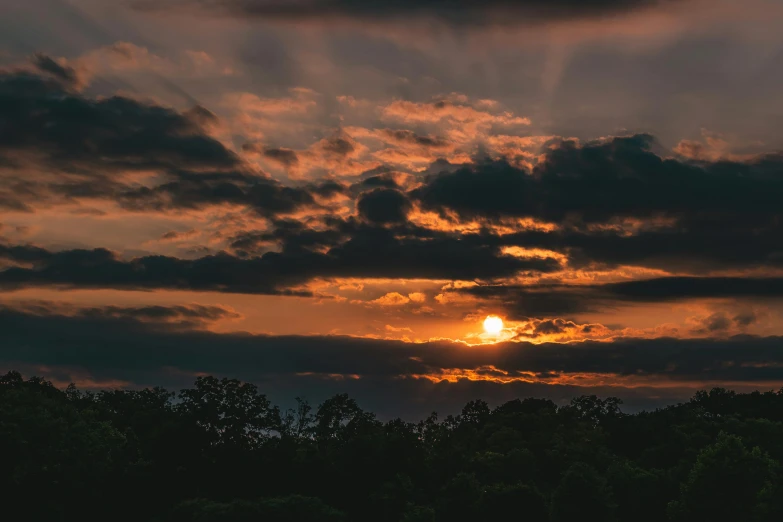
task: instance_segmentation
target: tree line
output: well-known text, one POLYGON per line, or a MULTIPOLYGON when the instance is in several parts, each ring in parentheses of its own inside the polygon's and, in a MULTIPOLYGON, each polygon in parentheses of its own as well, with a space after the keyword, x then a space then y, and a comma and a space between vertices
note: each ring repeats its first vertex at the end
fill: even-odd
POLYGON ((435 414, 415 424, 397 419, 383 423, 346 395, 336 395, 316 407, 298 398, 296 407, 282 412, 251 384, 225 378, 199 377, 191 388, 174 393, 161 388, 83 392, 72 385, 63 391, 45 380, 12 372, 0 377, 0 489, 4 515, 38 521, 197 522, 465 522, 508 520, 535 522, 662 522, 666 521, 763 522, 783 521, 783 391, 743 394, 720 388, 699 392, 687 403, 635 414, 622 413, 618 398, 577 397, 564 407, 539 398, 516 399, 494 408, 479 400, 467 403, 459 415, 440 418, 435 414))

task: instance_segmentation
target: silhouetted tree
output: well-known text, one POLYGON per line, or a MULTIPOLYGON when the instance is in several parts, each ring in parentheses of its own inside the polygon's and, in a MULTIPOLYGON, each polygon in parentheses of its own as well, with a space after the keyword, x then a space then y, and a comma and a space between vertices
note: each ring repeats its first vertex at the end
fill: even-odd
POLYGON ((676 484, 668 479, 664 473, 656 469, 646 470, 625 461, 612 464, 607 473, 607 480, 614 494, 614 498, 617 504, 617 519, 639 522, 658 522, 666 519, 667 499, 676 493, 676 484))
POLYGON ((261 499, 256 501, 236 500, 229 502, 217 502, 200 499, 183 502, 174 509, 168 520, 172 522, 331 522, 339 522, 344 520, 344 515, 340 512, 331 508, 316 498, 297 496, 261 499))
POLYGON ((18 372, 11 372, 0 378, 0 452, 3 470, 0 474, 0 488, 10 501, 3 505, 4 514, 10 518, 23 516, 32 520, 71 520, 75 513, 81 513, 82 519, 93 520, 110 515, 114 507, 105 501, 110 494, 109 482, 118 472, 118 462, 125 453, 126 438, 109 423, 98 420, 94 410, 81 410, 70 403, 66 394, 59 391, 49 382, 36 378, 24 381, 18 372))
POLYGON ((312 412, 312 406, 305 400, 296 396, 297 409, 289 409, 282 415, 281 422, 281 435, 297 438, 307 437, 312 435, 314 430, 313 425, 316 419, 312 412))
POLYGON ((272 431, 279 428, 281 424, 279 410, 271 405, 265 395, 259 394, 256 386, 233 379, 219 379, 212 377, 198 377, 194 388, 182 390, 180 394, 180 408, 183 413, 194 420, 207 434, 211 443, 251 448, 256 447, 268 437, 272 431))
POLYGON ((478 516, 483 520, 502 520, 510 518, 530 522, 545 522, 549 521, 547 502, 543 495, 533 487, 522 484, 497 484, 484 489, 478 516))
POLYGON ((633 415, 621 413, 619 400, 592 396, 576 398, 563 408, 546 399, 513 400, 492 409, 483 401, 468 402, 459 415, 441 418, 434 414, 416 424, 397 419, 382 422, 344 393, 323 401, 315 411, 304 399, 282 414, 252 385, 235 380, 203 377, 177 395, 161 388, 84 392, 72 385, 62 391, 45 380, 11 372, 0 378, 0 487, 6 518, 55 521, 174 522, 367 522, 493 522, 509 518, 534 522, 660 522, 669 517, 676 522, 778 522, 783 520, 783 481, 780 470, 783 448, 783 392, 736 393, 722 388, 697 394, 687 403, 633 415))
POLYGON ((757 447, 749 451, 738 436, 721 433, 715 443, 705 448, 700 452, 696 461, 682 486, 680 499, 670 504, 670 518, 677 521, 698 520, 709 520, 715 522, 727 522, 741 520, 750 520, 757 507, 761 493, 773 477, 775 463, 757 447))
POLYGON ((560 483, 553 493, 552 499, 551 518, 553 522, 575 522, 579 521, 592 522, 609 522, 614 520, 615 506, 612 493, 604 478, 592 467, 583 463, 576 463, 565 473, 560 483))

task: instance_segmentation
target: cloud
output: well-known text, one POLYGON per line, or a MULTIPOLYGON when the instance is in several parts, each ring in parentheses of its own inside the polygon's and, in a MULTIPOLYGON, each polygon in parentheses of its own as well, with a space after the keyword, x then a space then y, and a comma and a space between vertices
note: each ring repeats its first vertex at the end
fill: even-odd
POLYGON ((379 174, 367 176, 359 182, 358 182, 351 186, 352 191, 356 193, 361 193, 367 190, 377 188, 402 189, 401 179, 404 175, 394 172, 387 172, 379 174))
POLYGON ((421 292, 415 292, 408 294, 408 298, 413 302, 418 303, 422 303, 426 301, 426 294, 425 294, 421 292))
POLYGON ((697 218, 692 222, 671 220, 659 222, 643 220, 622 225, 604 224, 589 228, 573 229, 566 226, 550 231, 525 231, 507 235, 497 240, 509 245, 550 250, 567 254, 573 267, 582 267, 597 263, 613 266, 642 266, 675 272, 704 273, 723 269, 738 268, 779 267, 782 259, 777 244, 780 228, 773 215, 763 218, 766 222, 754 227, 752 223, 742 223, 751 216, 738 209, 732 216, 715 217, 713 223, 705 222, 699 223, 697 218), (732 244, 735 248, 726 248, 725 244, 732 244))
MULTIPOLYGON (((500 128, 528 127, 532 122, 527 118, 518 116, 509 111, 498 111, 494 104, 471 101, 466 95, 454 94, 449 96, 439 97, 432 101, 423 103, 404 100, 396 100, 381 108, 381 119, 385 121, 416 125, 441 125, 445 127, 448 138, 454 140, 463 141, 474 139, 477 135, 487 133, 495 127, 500 128)), ((392 135, 398 143, 405 142, 402 136, 396 136, 392 135)))
POLYGON ((298 156, 294 150, 282 148, 269 148, 263 150, 264 157, 278 162, 288 168, 296 166, 298 163, 298 156))
POLYGON ((647 301, 667 301, 685 298, 766 298, 783 297, 783 278, 777 277, 667 277, 644 280, 632 281, 608 284, 598 288, 620 299, 647 301))
MULTIPOLYGON (((664 277, 600 284, 584 284, 478 285, 459 289, 455 292, 500 302, 515 318, 546 317, 604 311, 629 303, 652 303, 704 299, 783 299, 783 277, 681 277, 664 277)), ((737 316, 737 324, 747 326, 755 322, 755 316, 751 313, 737 316)))
POLYGON ((150 328, 163 327, 168 330, 185 328, 190 330, 203 328, 218 321, 242 319, 242 315, 229 307, 212 305, 208 306, 195 304, 185 305, 165 306, 155 305, 131 307, 110 306, 90 307, 81 307, 62 302, 38 301, 22 301, 13 303, 9 308, 24 314, 40 317, 48 317, 55 316, 71 318, 75 320, 116 321, 124 323, 142 323, 150 328))
POLYGON ((611 223, 612 219, 627 218, 649 219, 666 217, 697 226, 706 226, 724 219, 757 220, 757 224, 769 224, 770 217, 779 214, 775 202, 783 192, 783 178, 779 174, 783 164, 783 155, 769 155, 747 162, 694 163, 665 158, 653 152, 655 140, 649 135, 636 135, 631 137, 620 137, 581 146, 569 141, 551 144, 543 160, 530 171, 512 167, 503 161, 462 167, 456 171, 436 175, 412 194, 426 207, 437 211, 447 209, 467 218, 482 217, 492 219, 507 217, 532 218, 548 222, 586 224, 611 223))
MULTIPOLYGON (((226 245, 232 252, 190 261, 167 257, 126 260, 101 250, 48 253, 33 268, 14 258, 16 265, 0 274, 3 285, 63 285, 120 288, 208 288, 233 292, 276 293, 323 277, 405 277, 493 281, 527 272, 553 272, 597 265, 660 268, 674 272, 705 273, 726 268, 779 267, 780 200, 783 195, 783 159, 778 155, 759 156, 747 161, 697 161, 667 158, 649 135, 613 138, 580 145, 570 141, 545 142, 543 155, 532 168, 515 167, 505 161, 479 160, 462 166, 437 161, 419 178, 382 169, 349 186, 330 180, 290 187, 263 175, 206 133, 202 127, 216 117, 203 107, 183 113, 123 98, 91 99, 51 78, 24 72, 0 73, 0 98, 20 132, 0 134, 0 151, 16 162, 21 152, 57 169, 57 176, 35 180, 15 170, 0 200, 15 209, 28 209, 53 197, 75 200, 94 198, 112 201, 129 210, 152 213, 229 204, 247 208, 271 221, 270 229, 236 232, 226 245), (307 209, 336 210, 322 200, 353 195, 358 218, 315 218, 297 224, 292 215, 307 209), (194 277, 190 272, 201 266, 234 266, 250 281, 245 285, 226 276, 194 277), (409 222, 415 209, 439 215, 445 226, 409 222), (137 182, 122 174, 153 169, 160 175, 137 182), (75 266, 86 262, 107 268, 104 276, 75 266), (186 275, 160 277, 159 266, 185 271, 186 275), (133 267, 146 267, 140 276, 133 267), (521 219, 540 226, 521 225, 521 219), (724 248, 727 240, 737 248, 724 248)), ((654 301, 663 299, 710 296, 745 297, 780 294, 775 285, 739 277, 735 280, 660 280, 646 290, 642 281, 601 288, 519 288, 496 286, 467 290, 475 295, 504 300, 510 307, 524 293, 523 315, 567 314, 620 301, 654 301)), ((264 147, 256 149, 269 159, 291 167, 323 161, 326 166, 355 161, 363 146, 341 130, 304 151, 264 147)), ((426 105, 439 119, 494 114, 493 118, 513 118, 458 95, 426 105)), ((402 130, 383 130, 388 140, 430 146, 441 140, 402 130)), ((5 245, 6 257, 16 258, 25 246, 5 245)), ((342 216, 351 211, 351 202, 346 202, 342 216)))
POLYGON ((375 223, 401 223, 406 221, 408 213, 412 210, 412 205, 409 199, 402 193, 396 190, 388 189, 378 189, 362 194, 357 203, 357 208, 360 216, 369 221, 375 223))
POLYGON ((19 288, 33 286, 59 286, 85 288, 107 288, 133 290, 172 289, 206 290, 254 294, 298 294, 285 288, 307 281, 308 277, 305 273, 291 274, 275 256, 247 259, 242 259, 226 254, 208 256, 193 260, 187 260, 163 256, 149 256, 123 260, 116 254, 106 249, 51 251, 31 246, 0 246, 0 257, 17 264, 0 271, 0 288, 19 288))
POLYGON ((32 64, 42 72, 50 74, 67 85, 75 87, 79 87, 82 81, 77 70, 69 65, 63 59, 62 63, 43 53, 35 53, 32 58, 32 64))
POLYGON ((395 20, 400 21, 418 18, 429 19, 460 26, 530 24, 551 20, 593 18, 616 14, 672 2, 661 0, 603 0, 587 2, 576 0, 492 0, 483 2, 476 0, 461 0, 455 1, 431 0, 415 1, 372 0, 360 2, 349 0, 307 0, 293 4, 283 0, 170 0, 164 1, 132 0, 131 5, 142 11, 153 11, 190 8, 207 13, 246 18, 251 17, 267 20, 300 20, 346 18, 367 21, 395 20))
POLYGON ((184 231, 178 231, 174 230, 164 233, 158 240, 159 242, 163 242, 167 243, 172 242, 179 242, 191 240, 200 236, 201 232, 195 229, 192 229, 184 231))
MULTIPOLYGON (((185 50, 181 52, 173 59, 158 55, 146 48, 127 41, 119 41, 112 44, 87 52, 74 61, 82 70, 94 76, 99 77, 105 74, 112 74, 143 71, 155 75, 164 75, 159 77, 163 82, 168 83, 165 77, 203 78, 210 76, 229 76, 237 73, 231 66, 220 64, 209 54, 203 51, 185 50)), ((180 90, 176 85, 174 90, 180 90)))
POLYGON ((396 144, 411 145, 428 148, 441 149, 450 147, 450 142, 446 139, 436 136, 420 135, 410 130, 404 129, 382 129, 376 134, 383 139, 396 144))
POLYGON ((719 334, 728 332, 734 325, 732 320, 726 312, 716 312, 707 316, 696 320, 698 326, 692 329, 693 333, 698 335, 705 334, 719 334))
POLYGON ((520 230, 497 238, 485 233, 485 241, 511 246, 546 249, 566 254, 574 267, 597 263, 644 266, 675 271, 701 272, 733 267, 779 266, 781 258, 779 246, 781 214, 777 201, 783 196, 783 156, 776 154, 758 156, 746 161, 697 162, 666 157, 650 136, 638 135, 632 137, 614 138, 580 146, 572 142, 554 142, 545 147, 545 155, 530 169, 512 166, 505 161, 481 162, 438 171, 438 165, 431 166, 432 175, 407 195, 424 210, 437 213, 451 223, 476 221, 501 225, 521 220, 548 225, 550 230, 520 230))
MULTIPOLYGON (((6 128, 14 129, 0 134, 0 153, 29 151, 59 169, 73 172, 87 166, 97 169, 131 169, 135 170, 159 168, 174 171, 178 169, 209 169, 236 168, 240 162, 239 158, 220 143, 207 135, 189 119, 170 109, 117 96, 105 98, 92 99, 70 90, 66 84, 23 72, 0 73, 0 104, 6 128)), ((49 70, 57 64, 49 59, 49 70)))
POLYGON ((384 328, 388 331, 393 332, 398 332, 413 333, 412 329, 408 327, 396 327, 387 324, 384 328))
MULTIPOLYGON (((113 380, 144 384, 178 375, 192 376, 203 371, 263 383, 263 391, 278 395, 292 391, 315 393, 319 386, 322 394, 327 375, 356 375, 370 395, 399 385, 399 381, 455 381, 455 387, 444 386, 439 389, 446 394, 470 381, 504 386, 500 383, 537 385, 537 395, 560 394, 563 386, 578 386, 574 393, 589 391, 603 382, 613 382, 615 393, 622 393, 625 386, 649 386, 665 392, 668 387, 701 387, 716 383, 732 383, 746 387, 770 388, 783 380, 783 360, 779 337, 740 336, 723 339, 620 339, 613 342, 582 342, 570 344, 513 342, 473 347, 445 341, 418 343, 329 336, 274 336, 239 334, 219 334, 203 330, 189 330, 163 322, 150 320, 150 316, 183 315, 182 310, 162 311, 111 309, 86 313, 61 312, 56 306, 34 312, 8 304, 0 308, 0 364, 4 367, 44 367, 79 370, 97 381, 113 380)), ((403 410, 415 396, 403 395, 393 397, 403 410)), ((223 317, 225 312, 211 310, 205 315, 223 317)), ((191 313, 204 316, 200 309, 191 313)))
MULTIPOLYGON (((34 346, 29 355, 56 353, 64 357, 63 363, 77 364, 90 357, 79 357, 100 348, 101 336, 110 334, 112 325, 117 328, 115 348, 101 356, 109 360, 117 358, 119 364, 131 357, 139 357, 139 363, 153 368, 171 365, 187 371, 233 371, 258 378, 265 374, 354 374, 366 377, 393 377, 421 375, 444 369, 470 369, 492 366, 512 375, 547 380, 550 373, 579 374, 590 373, 705 381, 764 381, 783 380, 783 357, 779 349, 780 337, 739 336, 727 339, 644 339, 622 338, 612 342, 587 341, 573 344, 510 342, 486 346, 469 347, 461 343, 442 341, 414 343, 334 336, 274 336, 239 334, 222 334, 200 331, 165 330, 150 324, 150 318, 192 316, 214 318, 234 317, 232 311, 214 307, 165 309, 159 307, 127 309, 111 307, 63 314, 56 308, 35 312, 6 305, 0 313, 1 334, 8 343, 4 358, 23 354, 24 346, 34 346), (92 332, 87 325, 95 325, 95 338, 91 340, 92 332), (202 363, 207 360, 216 367, 212 370, 202 363)), ((555 328, 568 327, 565 322, 555 328)))
MULTIPOLYGON (((208 238, 197 259, 128 255, 99 248, 51 250, 32 245, 0 243, 5 268, 0 273, 0 284, 7 288, 34 286, 140 289, 181 289, 307 295, 300 287, 320 278, 407 278, 472 281, 479 285, 456 292, 444 291, 434 298, 441 305, 475 297, 499 303, 517 317, 553 317, 604 309, 621 304, 712 298, 749 299, 780 298, 783 287, 774 272, 783 260, 780 247, 783 189, 783 155, 770 154, 738 159, 672 157, 648 134, 609 138, 583 144, 574 141, 501 135, 501 146, 540 148, 540 154, 530 154, 528 166, 497 158, 492 146, 463 164, 438 159, 422 172, 400 172, 389 164, 362 171, 373 151, 360 140, 369 137, 389 146, 454 151, 449 144, 468 143, 457 133, 473 125, 483 133, 494 127, 523 126, 526 119, 502 111, 497 103, 453 94, 423 103, 398 100, 375 109, 381 119, 426 125, 447 123, 447 133, 395 128, 381 128, 356 138, 343 128, 299 151, 253 141, 244 148, 277 165, 310 173, 364 171, 350 184, 330 178, 288 185, 269 177, 209 134, 218 117, 203 106, 183 112, 122 97, 93 98, 73 85, 71 65, 37 54, 34 70, 0 71, 0 159, 4 162, 0 206, 28 213, 47 205, 98 200, 135 212, 150 214, 224 206, 250 211, 256 219, 208 238), (575 286, 557 283, 559 277, 581 270, 611 270, 620 266, 665 270, 672 277, 575 286), (548 273, 547 284, 515 284, 548 273)), ((241 102, 264 116, 310 112, 319 96, 307 89, 294 89, 286 100, 240 95, 241 102)), ((166 235, 157 241, 197 239, 199 230, 166 235)))
POLYGON ((371 304, 376 304, 382 306, 400 306, 409 303, 411 299, 397 292, 390 292, 374 300, 370 301, 371 304))
POLYGON ((0 273, 0 287, 61 286, 86 288, 211 290, 235 293, 287 294, 306 295, 294 288, 317 278, 360 277, 450 280, 492 279, 512 276, 521 271, 550 272, 558 270, 560 266, 556 260, 543 258, 523 258, 503 254, 497 249, 476 243, 464 242, 458 237, 445 234, 432 235, 414 227, 376 227, 349 220, 335 223, 335 228, 318 231, 295 221, 278 222, 273 232, 238 236, 234 244, 235 255, 224 252, 191 260, 165 256, 145 256, 126 260, 106 249, 77 249, 54 252, 37 246, 0 244, 0 258, 12 264, 0 273), (279 251, 268 251, 256 256, 253 251, 260 244, 265 250, 272 241, 279 245, 279 251))
MULTIPOLYGON (((368 170, 379 166, 378 161, 368 158, 368 148, 355 140, 352 136, 343 130, 338 129, 329 136, 321 139, 302 149, 292 149, 284 147, 273 146, 260 142, 251 142, 244 144, 242 148, 244 152, 253 155, 258 155, 266 167, 274 169, 284 168, 289 177, 297 179, 304 178, 313 179, 326 177, 358 175, 368 170)), ((275 141, 273 137, 269 140, 275 141)))
POLYGON ((54 80, 24 71, 0 72, 0 111, 3 115, 0 130, 0 162, 4 159, 12 166, 1 173, 6 189, 0 189, 0 205, 13 210, 32 210, 35 206, 92 199, 110 200, 133 211, 157 211, 200 208, 215 205, 232 204, 250 207, 263 216, 291 213, 302 208, 317 207, 314 195, 320 190, 316 183, 311 190, 286 186, 258 172, 203 129, 217 117, 201 106, 182 113, 164 107, 121 97, 91 98, 76 91, 62 81, 67 72, 57 70, 58 63, 38 55, 38 65, 56 73, 54 80))

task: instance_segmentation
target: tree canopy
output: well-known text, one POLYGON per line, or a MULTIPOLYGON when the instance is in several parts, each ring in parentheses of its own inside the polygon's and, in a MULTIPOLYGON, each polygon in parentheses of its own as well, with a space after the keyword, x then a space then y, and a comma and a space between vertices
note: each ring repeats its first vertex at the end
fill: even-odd
POLYGON ((63 391, 42 379, 11 372, 0 378, 0 450, 4 471, 0 476, 5 514, 34 520, 148 522, 441 522, 513 520, 544 522, 783 521, 783 391, 742 394, 723 389, 699 392, 687 403, 638 414, 623 414, 619 399, 582 396, 563 406, 538 398, 517 399, 493 408, 481 400, 469 402, 459 415, 440 418, 435 414, 415 424, 398 419, 382 422, 347 395, 337 395, 314 407, 299 397, 296 408, 281 412, 254 385, 227 378, 199 377, 191 388, 174 393, 161 388, 84 392, 71 385, 63 391))

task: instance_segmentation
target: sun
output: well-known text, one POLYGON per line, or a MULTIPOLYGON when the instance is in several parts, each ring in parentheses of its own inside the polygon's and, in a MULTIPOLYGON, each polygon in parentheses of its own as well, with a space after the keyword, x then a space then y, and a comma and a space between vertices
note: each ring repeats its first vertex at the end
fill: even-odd
POLYGON ((491 315, 486 317, 483 324, 484 329, 488 334, 497 335, 502 331, 503 327, 503 320, 497 316, 491 315))

